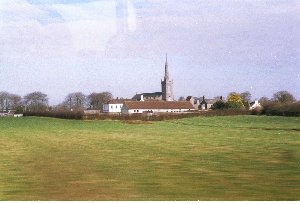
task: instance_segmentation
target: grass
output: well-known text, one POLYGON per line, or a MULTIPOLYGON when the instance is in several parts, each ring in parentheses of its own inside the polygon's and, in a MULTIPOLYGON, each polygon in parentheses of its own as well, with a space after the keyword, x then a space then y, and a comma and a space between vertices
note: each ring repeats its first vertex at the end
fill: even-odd
POLYGON ((28 117, 24 118, 0 118, 0 200, 300 200, 300 118, 253 116, 226 116, 224 117, 204 117, 140 124, 129 124, 117 121, 79 121, 45 118, 28 117))

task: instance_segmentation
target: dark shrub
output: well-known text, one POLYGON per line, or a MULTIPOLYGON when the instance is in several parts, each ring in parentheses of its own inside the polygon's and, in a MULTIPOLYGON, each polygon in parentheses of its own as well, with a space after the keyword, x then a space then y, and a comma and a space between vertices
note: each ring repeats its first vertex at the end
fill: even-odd
POLYGON ((25 111, 24 116, 32 116, 45 117, 49 117, 65 119, 74 119, 79 120, 83 119, 83 117, 84 113, 81 111, 44 111, 40 112, 26 112, 25 111))
POLYGON ((285 104, 276 102, 270 102, 265 104, 262 110, 262 114, 268 115, 279 116, 300 116, 300 103, 285 104))
POLYGON ((262 113, 262 108, 256 108, 252 110, 251 109, 251 114, 254 115, 261 115, 262 113))
POLYGON ((215 110, 220 110, 224 109, 226 105, 224 101, 218 100, 220 101, 215 102, 212 106, 212 109, 215 110))

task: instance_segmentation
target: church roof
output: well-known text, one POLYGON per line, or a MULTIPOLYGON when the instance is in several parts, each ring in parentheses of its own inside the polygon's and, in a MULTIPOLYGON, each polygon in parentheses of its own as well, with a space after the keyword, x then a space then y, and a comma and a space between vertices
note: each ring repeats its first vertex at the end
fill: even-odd
POLYGON ((154 96, 158 97, 162 96, 162 92, 155 92, 151 93, 146 93, 136 94, 135 97, 134 95, 132 99, 139 100, 141 100, 141 95, 143 95, 145 97, 154 97, 154 96))
POLYGON ((129 109, 189 109, 193 110, 194 108, 192 104, 190 102, 186 101, 156 101, 152 100, 154 101, 125 101, 124 104, 129 109))

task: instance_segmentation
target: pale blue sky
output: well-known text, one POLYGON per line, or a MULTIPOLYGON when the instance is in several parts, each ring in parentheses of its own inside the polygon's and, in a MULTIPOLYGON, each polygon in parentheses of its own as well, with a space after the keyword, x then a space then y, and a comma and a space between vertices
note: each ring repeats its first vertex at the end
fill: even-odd
POLYGON ((263 96, 272 97, 273 93, 282 90, 288 90, 300 100, 300 2, 296 0, 188 0, 176 1, 164 0, 28 0, 0 0, 0 89, 22 95, 34 91, 41 91, 48 94, 51 104, 58 104, 70 92, 81 91, 87 94, 94 92, 111 91, 115 97, 131 98, 135 93, 160 91, 160 81, 163 77, 165 53, 168 53, 170 73, 174 81, 174 89, 175 97, 191 95, 213 97, 219 95, 225 96, 232 91, 240 92, 250 91, 254 99, 263 96))

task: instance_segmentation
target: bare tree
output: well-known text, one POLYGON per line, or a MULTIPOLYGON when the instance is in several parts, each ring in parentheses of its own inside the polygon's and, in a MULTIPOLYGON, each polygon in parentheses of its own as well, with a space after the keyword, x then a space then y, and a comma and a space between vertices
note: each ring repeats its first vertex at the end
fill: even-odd
POLYGON ((11 94, 9 95, 10 103, 10 107, 13 109, 18 109, 21 105, 22 107, 22 100, 21 96, 15 94, 11 94))
POLYGON ((114 99, 113 98, 113 95, 109 92, 105 92, 97 93, 93 92, 95 93, 91 93, 87 98, 88 98, 88 103, 89 109, 96 110, 102 110, 103 104, 104 104, 110 100, 114 99))
POLYGON ((34 93, 30 93, 25 96, 24 97, 24 101, 26 108, 27 111, 43 111, 47 110, 48 106, 48 100, 47 95, 41 92, 32 92, 34 93))
POLYGON ((244 101, 250 103, 251 101, 251 93, 248 91, 241 93, 240 96, 243 102, 244 101))
POLYGON ((263 107, 265 103, 266 104, 270 102, 269 98, 265 97, 262 97, 259 99, 259 102, 263 107))
POLYGON ((11 94, 7 92, 0 92, 0 109, 2 112, 11 109, 16 109, 21 106, 21 98, 20 96, 15 94, 11 94))
POLYGON ((0 109, 3 113, 3 111, 7 111, 9 107, 9 93, 7 92, 0 92, 0 109))
POLYGON ((84 110, 86 106, 86 96, 81 92, 75 92, 67 95, 64 102, 63 101, 63 106, 67 107, 67 109, 72 111, 75 110, 84 110))
POLYGON ((273 96, 273 101, 280 103, 288 104, 291 103, 295 102, 296 100, 292 94, 287 91, 278 91, 280 92, 276 92, 273 96))
POLYGON ((240 96, 243 104, 246 110, 249 110, 250 106, 251 98, 251 93, 248 91, 240 93, 240 96))

